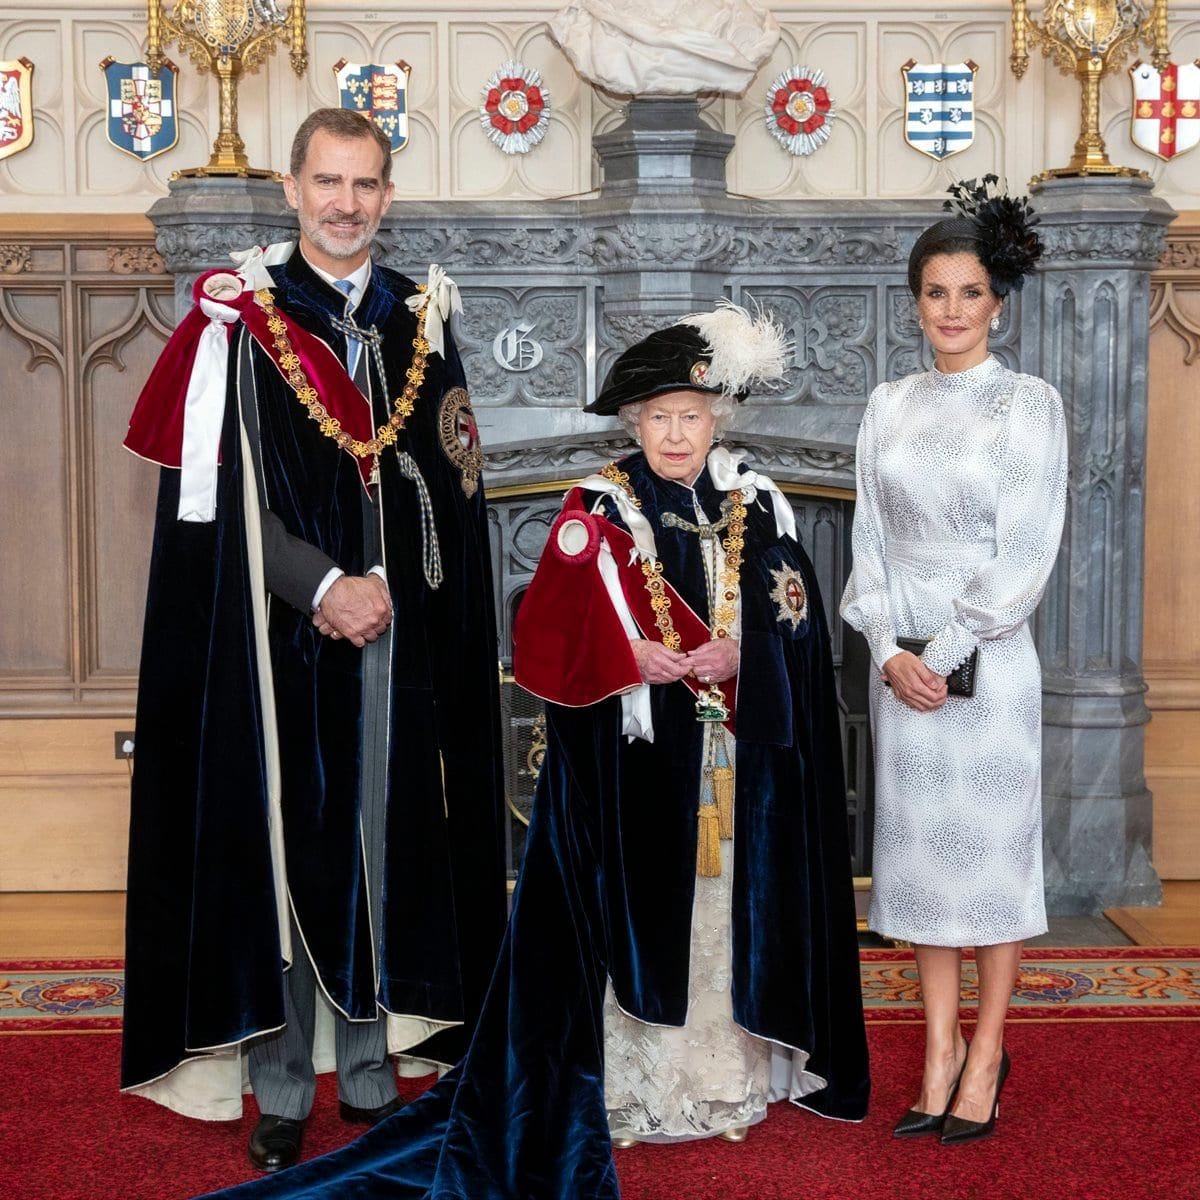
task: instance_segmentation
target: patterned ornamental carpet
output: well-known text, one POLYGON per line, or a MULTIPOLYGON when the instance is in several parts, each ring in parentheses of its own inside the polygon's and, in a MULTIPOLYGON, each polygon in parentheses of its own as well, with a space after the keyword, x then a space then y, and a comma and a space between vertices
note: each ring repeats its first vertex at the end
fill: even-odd
MULTIPOLYGON (((1200 948, 1124 947, 1120 948, 1026 949, 1010 1012, 1010 1021, 1063 1021, 1200 1019, 1200 948)), ((868 1022, 921 1022, 919 984, 912 949, 860 951, 864 1001, 868 1022)), ((979 995, 973 960, 964 964, 963 1017, 970 1018, 979 995)))
MULTIPOLYGON (((909 950, 864 950, 861 963, 872 1071, 871 1113, 862 1124, 826 1121, 799 1107, 777 1103, 739 1146, 715 1139, 672 1146, 637 1146, 616 1154, 623 1200, 1060 1200, 1200 1200, 1200 949, 1126 948, 1027 951, 1006 1042, 1013 1062, 996 1136, 968 1147, 944 1148, 931 1139, 896 1141, 890 1127, 914 1099, 924 1052, 914 962, 909 950)), ((198 1123, 117 1090, 122 978, 119 960, 0 962, 0 1173, 5 1195, 28 1200, 183 1200, 254 1176, 244 1148, 258 1115, 250 1097, 238 1122, 198 1123)), ((357 1132, 338 1117, 336 1080, 323 1075, 305 1134, 305 1158, 343 1145, 357 1132)), ((405 1096, 417 1095, 432 1079, 400 1081, 405 1096)), ((964 988, 965 1016, 974 1002, 972 977, 964 988)), ((381 1195, 354 1192, 355 1200, 388 1200, 381 1195)))
MULTIPOLYGON (((1010 1015, 1010 1020, 1200 1019, 1200 948, 1125 947, 1026 950, 1010 1015)), ((119 1031, 123 1000, 123 975, 121 959, 0 961, 0 1033, 119 1031)), ((911 949, 864 949, 860 953, 864 1002, 869 1023, 920 1023, 921 1017, 918 979, 911 949)), ((978 994, 973 964, 969 960, 964 968, 963 1015, 969 1019, 978 994)))

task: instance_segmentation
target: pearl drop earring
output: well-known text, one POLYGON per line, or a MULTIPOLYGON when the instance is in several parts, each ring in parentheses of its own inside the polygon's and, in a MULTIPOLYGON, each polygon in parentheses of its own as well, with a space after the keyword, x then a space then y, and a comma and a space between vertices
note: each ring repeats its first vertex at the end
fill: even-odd
POLYGON ((999 316, 994 316, 990 321, 990 329, 993 331, 998 331, 1000 327, 1000 320, 999 316))

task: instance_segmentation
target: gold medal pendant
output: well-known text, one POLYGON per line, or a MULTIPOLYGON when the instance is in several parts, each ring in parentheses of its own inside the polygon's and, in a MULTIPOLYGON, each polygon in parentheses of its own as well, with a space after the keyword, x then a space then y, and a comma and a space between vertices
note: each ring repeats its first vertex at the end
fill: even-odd
POLYGON ((712 685, 703 688, 699 691, 695 705, 696 718, 697 722, 724 722, 728 720, 730 713, 725 701, 724 693, 718 685, 712 685))

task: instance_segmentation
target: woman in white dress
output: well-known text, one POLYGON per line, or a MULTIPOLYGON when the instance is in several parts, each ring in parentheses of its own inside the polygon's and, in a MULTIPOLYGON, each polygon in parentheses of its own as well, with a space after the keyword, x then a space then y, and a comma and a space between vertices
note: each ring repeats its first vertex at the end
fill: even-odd
POLYGON ((1041 250, 1026 201, 989 195, 988 178, 951 188, 959 212, 923 232, 910 255, 908 278, 923 331, 935 351, 935 369, 879 386, 869 398, 857 446, 858 499, 853 530, 854 567, 841 604, 845 621, 866 636, 877 673, 870 686, 876 785, 871 927, 882 935, 914 944, 925 1012, 926 1054, 920 1097, 893 1130, 899 1138, 936 1134, 949 1145, 991 1134, 1009 1064, 1002 1034, 1024 939, 1046 932, 1042 871, 1040 668, 1028 623, 1055 563, 1064 516, 1067 476, 1066 433, 1060 396, 1043 380, 1011 371, 988 353, 988 331, 998 329, 1004 298, 1031 270, 1041 250), (980 989, 977 1029, 968 1047, 959 1025, 961 950, 975 947, 980 989), (947 677, 975 661, 974 696, 948 694, 947 677), (919 655, 897 646, 897 639, 931 639, 919 655))

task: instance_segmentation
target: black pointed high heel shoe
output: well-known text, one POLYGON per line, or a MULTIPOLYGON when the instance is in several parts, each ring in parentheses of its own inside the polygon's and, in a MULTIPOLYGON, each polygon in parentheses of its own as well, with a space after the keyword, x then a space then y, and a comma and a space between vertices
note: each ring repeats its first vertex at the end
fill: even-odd
POLYGON ((999 1098, 1001 1090, 1010 1070, 1010 1060, 1006 1050, 1002 1050, 1002 1058, 998 1074, 991 1115, 986 1122, 976 1122, 949 1114, 945 1118, 940 1141, 942 1145, 960 1145, 990 1136, 994 1131, 999 1113, 999 1098))
POLYGON ((966 1061, 965 1056, 963 1064, 951 1086, 943 1112, 939 1114, 926 1113, 911 1107, 900 1119, 893 1128, 893 1138, 914 1138, 941 1133, 945 1121, 956 1096, 966 1061))

